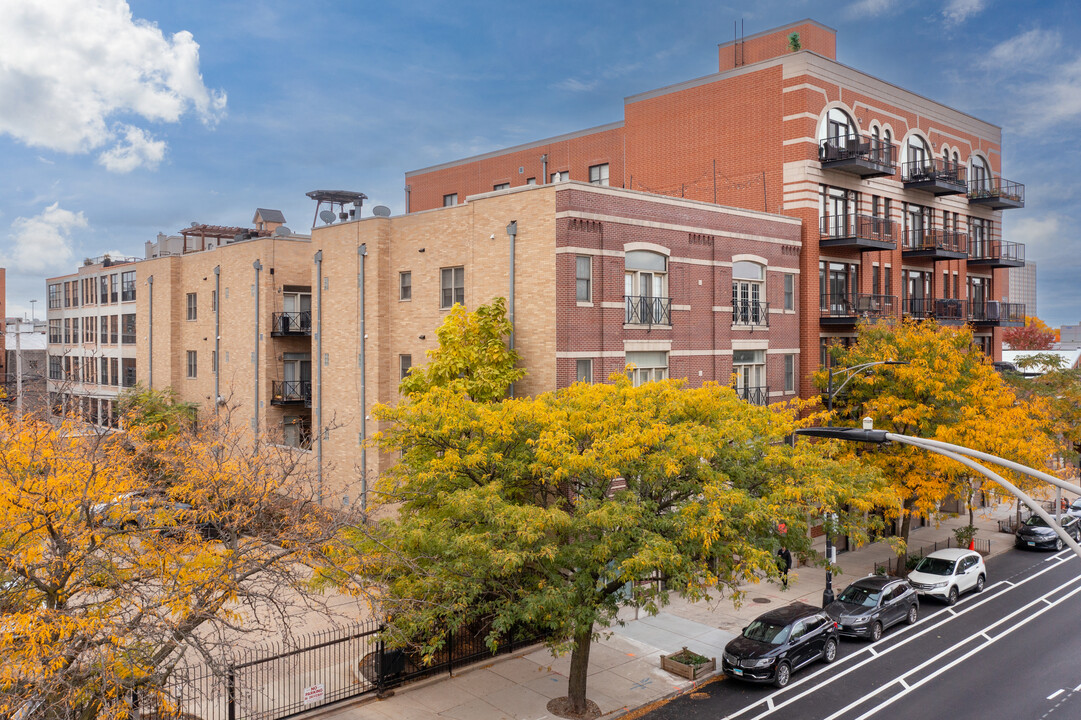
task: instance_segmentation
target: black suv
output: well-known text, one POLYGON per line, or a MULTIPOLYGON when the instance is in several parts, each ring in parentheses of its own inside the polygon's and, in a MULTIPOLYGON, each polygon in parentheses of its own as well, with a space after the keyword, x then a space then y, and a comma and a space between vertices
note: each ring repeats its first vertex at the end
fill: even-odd
POLYGON ((841 635, 868 638, 873 642, 879 640, 885 628, 904 621, 912 625, 918 620, 919 612, 918 594, 905 580, 881 576, 870 576, 856 581, 846 587, 836 600, 825 608, 825 612, 839 625, 839 631, 841 635))
MULTIPOLYGON (((1065 544, 1050 526, 1039 516, 1034 514, 1023 523, 1015 534, 1015 547, 1022 548, 1051 549, 1057 551, 1062 550, 1065 544)), ((1061 526, 1065 533, 1076 541, 1081 542, 1081 518, 1066 514, 1061 516, 1061 526)))
POLYGON ((722 657, 722 670, 726 675, 753 682, 772 682, 780 688, 789 684, 792 672, 819 659, 829 663, 837 658, 839 642, 837 625, 820 609, 800 601, 761 615, 743 629, 742 634, 728 643, 722 657))

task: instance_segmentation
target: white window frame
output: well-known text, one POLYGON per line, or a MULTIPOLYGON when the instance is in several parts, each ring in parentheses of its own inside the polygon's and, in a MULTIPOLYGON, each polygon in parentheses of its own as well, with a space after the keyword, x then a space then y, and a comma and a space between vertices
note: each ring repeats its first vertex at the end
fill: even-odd
POLYGON ((465 287, 464 272, 464 266, 440 268, 440 309, 450 309, 456 304, 465 305, 464 298, 465 287))
POLYGON ((602 186, 609 186, 609 163, 603 163, 595 165, 589 167, 589 180, 590 184, 602 186))
POLYGON ((458 205, 458 194, 456 193, 443 194, 443 207, 450 207, 458 205))
POLYGON ((732 278, 733 325, 759 325, 768 323, 765 280, 766 276, 766 265, 750 260, 740 260, 732 263, 732 278))
POLYGON ((587 255, 575 255, 576 302, 588 303, 592 302, 592 257, 587 255))
POLYGON ((401 271, 399 274, 399 301, 411 301, 412 297, 411 292, 411 271, 401 271))
POLYGON ((784 387, 785 393, 796 393, 796 366, 795 359, 797 357, 793 354, 786 354, 783 356, 784 368, 784 387))
POLYGON ((592 358, 576 358, 576 382, 580 382, 593 383, 593 365, 592 358))
POLYGON ((197 369, 198 365, 197 356, 197 351, 193 350, 187 350, 186 366, 187 378, 190 379, 197 379, 197 369))
POLYGON ((665 351, 626 351, 625 356, 626 364, 636 366, 628 372, 635 388, 647 382, 666 380, 669 376, 669 353, 665 351))
POLYGON ((551 173, 550 178, 550 183, 555 183, 569 180, 570 176, 569 171, 565 170, 563 171, 558 171, 551 173))
POLYGON ((187 316, 186 320, 191 321, 197 320, 197 293, 186 293, 187 316))
POLYGON ((783 277, 783 309, 786 311, 794 310, 795 275, 787 272, 783 277))
POLYGON ((493 191, 498 191, 505 190, 510 188, 510 183, 506 182, 504 183, 498 183, 493 186, 493 191))

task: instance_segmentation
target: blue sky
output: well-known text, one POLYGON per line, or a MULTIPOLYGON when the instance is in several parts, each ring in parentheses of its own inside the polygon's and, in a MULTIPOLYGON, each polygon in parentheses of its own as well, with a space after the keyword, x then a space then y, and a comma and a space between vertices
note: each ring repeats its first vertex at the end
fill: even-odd
POLYGON ((142 257, 143 243, 196 222, 246 226, 256 207, 281 208, 294 231, 308 232, 315 206, 303 193, 316 189, 355 190, 398 213, 404 210, 404 172, 449 160, 619 120, 625 96, 716 72, 716 44, 733 39, 733 22, 742 19, 746 35, 808 17, 837 29, 839 61, 1004 127, 1004 176, 1027 185, 1027 208, 1005 212, 1005 238, 1026 243, 1028 259, 1038 263, 1039 315, 1052 326, 1081 322, 1081 54, 1081 2, 1060 0, 1023 3, 995 0, 801 2, 773 0, 733 3, 690 1, 402 2, 161 0, 5 0, 0 5, 0 266, 7 266, 9 315, 44 309, 44 277, 71 272, 83 258, 110 252, 142 257))

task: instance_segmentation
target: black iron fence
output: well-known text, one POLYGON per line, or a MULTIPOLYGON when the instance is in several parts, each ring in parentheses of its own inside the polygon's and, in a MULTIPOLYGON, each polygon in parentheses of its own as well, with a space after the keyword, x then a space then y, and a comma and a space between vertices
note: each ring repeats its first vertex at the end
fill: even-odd
POLYGON ((904 250, 915 251, 933 251, 963 253, 968 253, 968 233, 956 230, 939 228, 920 228, 908 227, 904 232, 902 246, 904 250))
POLYGON ((849 238, 889 242, 896 242, 896 223, 886 218, 864 215, 832 215, 820 217, 820 239, 845 239, 849 238))
POLYGON ((638 296, 625 296, 626 308, 626 324, 665 325, 671 326, 671 299, 666 297, 638 296))
POLYGON ((1025 258, 1025 245, 1017 242, 997 240, 974 240, 970 243, 970 257, 974 260, 982 260, 1024 262, 1025 258))
POLYGON ((303 380, 295 381, 272 381, 272 404, 278 405, 283 404, 306 403, 310 403, 312 391, 312 385, 311 381, 303 380))
POLYGON ((758 325, 769 326, 769 303, 747 300, 735 300, 733 306, 733 325, 758 325))
MULTIPOLYGON (((874 574, 893 575, 893 576, 905 574, 920 559, 931 553, 941 549, 962 547, 968 549, 968 543, 960 547, 954 537, 924 545, 917 550, 910 549, 906 556, 906 568, 900 568, 896 557, 891 557, 884 561, 874 563, 874 574)), ((986 556, 990 554, 990 539, 975 538, 973 541, 974 549, 982 555, 986 556)))
POLYGON ((896 296, 887 295, 860 293, 843 293, 841 294, 827 294, 820 297, 820 313, 822 317, 839 318, 874 318, 891 317, 895 315, 895 308, 896 296))
POLYGON ((735 388, 737 396, 744 401, 754 405, 765 406, 770 404, 769 395, 769 386, 737 386, 735 388))
POLYGON ((301 311, 299 312, 275 312, 272 316, 272 336, 291 335, 311 335, 311 311, 301 311))
POLYGON ((485 642, 490 626, 480 625, 456 632, 448 630, 441 649, 426 663, 418 650, 388 648, 380 637, 385 627, 373 621, 302 636, 288 644, 274 644, 236 652, 214 667, 185 668, 174 672, 163 689, 162 697, 140 696, 137 703, 142 714, 176 717, 196 717, 202 720, 283 720, 324 706, 370 694, 380 694, 406 682, 443 673, 450 673, 456 668, 543 642, 544 637, 522 629, 502 636, 494 653, 485 642))
POLYGON ((1004 199, 1013 202, 1024 204, 1025 194, 1025 185, 998 176, 981 178, 970 182, 968 196, 970 200, 1004 199))
POLYGON ((891 143, 865 136, 859 136, 851 135, 829 138, 819 142, 819 160, 824 163, 836 162, 846 160, 861 160, 881 165, 893 166, 896 162, 896 146, 891 143))
POLYGON ((958 184, 966 184, 966 166, 960 163, 938 158, 929 158, 923 160, 909 161, 902 164, 902 182, 911 182, 941 181, 958 184))

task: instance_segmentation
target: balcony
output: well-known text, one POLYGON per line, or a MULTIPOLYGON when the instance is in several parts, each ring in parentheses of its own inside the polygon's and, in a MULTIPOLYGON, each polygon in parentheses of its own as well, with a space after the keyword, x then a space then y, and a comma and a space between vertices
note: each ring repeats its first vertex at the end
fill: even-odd
POLYGON ((858 137, 853 135, 839 138, 830 138, 819 143, 819 158, 822 168, 840 171, 866 178, 890 176, 896 172, 896 146, 864 136, 858 137))
POLYGON ((277 312, 272 315, 271 335, 275 337, 298 336, 311 336, 311 311, 302 311, 300 312, 277 312))
POLYGON ((733 326, 750 326, 752 330, 756 327, 769 327, 769 304, 756 301, 740 300, 733 303, 733 326))
POLYGON ((625 316, 625 323, 633 325, 662 326, 671 326, 671 298, 663 297, 639 296, 625 296, 626 311, 625 316))
POLYGON ((969 319, 973 325, 985 327, 1023 327, 1025 319, 1025 305, 1021 303, 1013 303, 994 301, 985 301, 983 302, 972 302, 969 319))
POLYGON ((928 191, 936 196, 967 193, 968 189, 966 178, 966 167, 962 164, 938 158, 933 158, 928 160, 907 162, 902 164, 902 182, 906 189, 928 191))
POLYGON ((994 268, 1009 267, 1023 267, 1025 263, 1025 244, 1008 241, 981 241, 971 242, 968 265, 994 268))
POLYGON ((909 229, 905 231, 902 246, 903 258, 929 258, 935 260, 964 259, 968 258, 968 233, 946 229, 909 229))
POLYGON ((968 304, 966 300, 919 297, 909 297, 902 300, 902 309, 905 316, 921 320, 934 319, 942 324, 955 325, 964 324, 968 318, 966 310, 968 304))
POLYGON ((862 320, 876 320, 895 316, 896 296, 858 293, 840 295, 823 295, 820 301, 820 324, 834 326, 851 326, 862 320))
POLYGON ((754 405, 763 406, 769 405, 769 386, 737 386, 733 387, 739 399, 754 405))
POLYGON ((294 406, 298 405, 310 407, 311 403, 311 381, 272 381, 272 395, 271 404, 277 406, 294 406))
POLYGON ((851 249, 863 252, 869 251, 892 250, 896 248, 896 223, 887 219, 863 215, 853 216, 837 215, 820 217, 820 247, 851 249))
POLYGON ((1024 208, 1025 185, 997 177, 970 182, 968 192, 968 200, 970 205, 980 205, 997 210, 1001 209, 1024 208))

